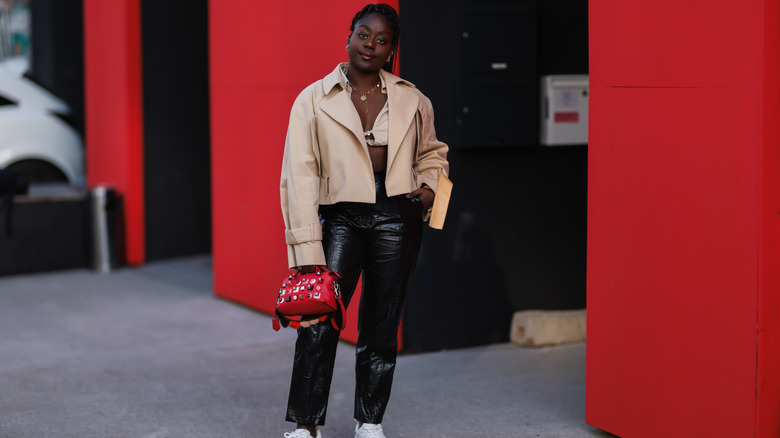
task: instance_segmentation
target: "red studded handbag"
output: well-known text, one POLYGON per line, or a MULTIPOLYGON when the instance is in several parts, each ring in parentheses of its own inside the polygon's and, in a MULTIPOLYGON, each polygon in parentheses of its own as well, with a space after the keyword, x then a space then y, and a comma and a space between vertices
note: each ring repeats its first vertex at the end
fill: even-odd
POLYGON ((341 331, 345 324, 345 311, 338 282, 339 274, 318 265, 313 273, 305 273, 298 271, 285 278, 278 293, 273 321, 273 327, 277 332, 281 326, 296 328, 300 328, 300 322, 318 319, 324 321, 329 318, 334 328, 341 331))

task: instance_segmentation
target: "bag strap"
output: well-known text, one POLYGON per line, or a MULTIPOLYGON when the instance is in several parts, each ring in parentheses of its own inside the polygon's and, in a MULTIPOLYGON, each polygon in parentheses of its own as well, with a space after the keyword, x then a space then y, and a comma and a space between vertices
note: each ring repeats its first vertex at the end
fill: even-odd
POLYGON ((341 331, 346 325, 346 312, 342 301, 340 296, 336 298, 338 304, 338 308, 334 315, 330 317, 332 325, 336 330, 341 331), (340 319, 340 323, 337 322, 337 318, 340 319))

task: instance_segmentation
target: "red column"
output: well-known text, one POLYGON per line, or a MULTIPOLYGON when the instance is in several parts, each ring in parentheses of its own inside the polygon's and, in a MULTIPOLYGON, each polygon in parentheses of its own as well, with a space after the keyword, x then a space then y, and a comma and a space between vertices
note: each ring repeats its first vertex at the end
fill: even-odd
MULTIPOLYGON (((303 88, 333 70, 337 63, 347 60, 345 48, 352 16, 365 5, 365 1, 345 0, 326 2, 281 2, 274 0, 238 0, 227 2, 211 0, 209 10, 212 148, 213 262, 215 292, 219 295, 267 312, 273 312, 273 301, 287 268, 287 262, 279 195, 281 161, 289 114, 294 99, 303 88)), ((349 317, 354 323, 357 306, 352 306, 349 317)), ((357 339, 352 327, 346 334, 347 339, 357 339)))
POLYGON ((113 185, 124 198, 126 257, 129 264, 140 264, 144 261, 143 145, 141 74, 140 0, 84 0, 84 6, 86 147, 87 155, 87 181, 90 186, 101 184, 113 185))
POLYGON ((760 131, 762 138, 760 146, 761 199, 759 257, 758 343, 757 370, 757 437, 780 437, 780 210, 780 55, 780 0, 765 0, 764 5, 762 69, 762 82, 763 114, 760 131))
POLYGON ((591 99, 589 161, 587 422, 619 436, 640 437, 672 436, 689 437, 777 437, 780 433, 780 394, 778 336, 780 221, 779 99, 778 86, 778 0, 752 2, 648 0, 590 0, 591 99))

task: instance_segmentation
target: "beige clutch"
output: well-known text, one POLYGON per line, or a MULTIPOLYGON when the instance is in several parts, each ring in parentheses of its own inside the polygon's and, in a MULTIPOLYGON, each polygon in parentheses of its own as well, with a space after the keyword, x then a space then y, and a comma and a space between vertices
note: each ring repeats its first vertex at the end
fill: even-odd
POLYGON ((429 226, 436 229, 443 229, 445 219, 451 195, 453 184, 444 173, 440 173, 433 206, 429 222, 429 226))

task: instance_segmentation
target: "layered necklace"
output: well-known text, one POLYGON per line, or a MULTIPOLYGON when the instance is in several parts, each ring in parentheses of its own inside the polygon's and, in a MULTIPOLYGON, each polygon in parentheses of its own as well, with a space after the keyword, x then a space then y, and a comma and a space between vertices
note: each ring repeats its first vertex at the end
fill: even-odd
MULTIPOLYGON (((364 112, 366 123, 368 123, 368 104, 367 99, 368 101, 368 96, 372 94, 375 90, 379 88, 381 84, 381 80, 369 90, 363 91, 355 88, 352 84, 348 82, 349 85, 352 89, 360 94, 360 100, 364 102, 364 112)), ((370 134, 370 131, 367 131, 367 134, 370 134)))
POLYGON ((351 86, 352 90, 356 91, 361 95, 360 100, 366 102, 369 94, 370 95, 371 94, 380 86, 381 82, 379 82, 373 87, 367 91, 363 91, 356 88, 350 83, 350 88, 351 86))

